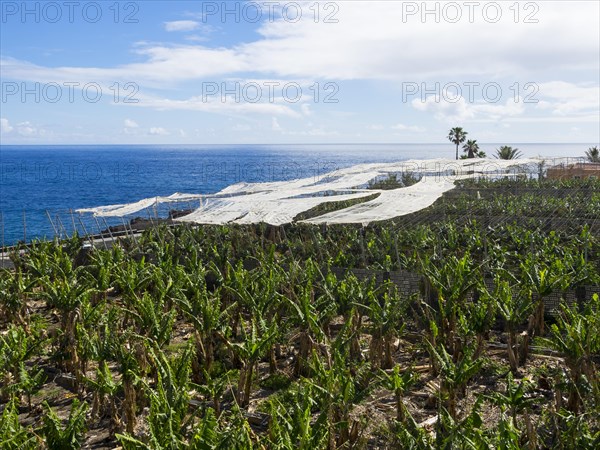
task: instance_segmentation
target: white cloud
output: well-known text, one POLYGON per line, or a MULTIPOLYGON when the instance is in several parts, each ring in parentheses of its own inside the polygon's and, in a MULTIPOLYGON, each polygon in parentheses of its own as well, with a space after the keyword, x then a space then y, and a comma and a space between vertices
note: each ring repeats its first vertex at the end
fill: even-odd
POLYGON ((125 129, 126 128, 137 128, 140 126, 133 120, 129 119, 125 119, 124 122, 125 129))
POLYGON ((18 134, 22 135, 20 136, 28 137, 36 135, 38 132, 37 128, 33 126, 32 122, 26 121, 20 123, 16 125, 18 134))
POLYGON ((497 121, 509 117, 521 116, 525 111, 525 107, 522 101, 515 102, 514 99, 508 99, 504 104, 500 103, 486 103, 485 101, 473 102, 469 102, 462 96, 456 101, 449 102, 436 97, 432 95, 426 98, 424 102, 420 99, 414 99, 411 103, 414 108, 419 111, 432 112, 437 120, 449 123, 458 123, 468 121, 497 121))
POLYGON ((539 108, 551 111, 553 115, 562 116, 571 116, 579 114, 600 114, 600 108, 599 104, 600 94, 600 86, 579 85, 562 81, 553 81, 539 84, 539 92, 538 96, 543 96, 544 100, 538 103, 539 108))
POLYGON ((152 108, 160 111, 183 110, 236 115, 249 115, 262 114, 295 117, 301 117, 300 113, 291 108, 289 104, 273 103, 267 102, 249 103, 237 101, 230 97, 225 101, 221 101, 221 96, 203 98, 200 96, 195 96, 181 100, 162 98, 152 95, 145 95, 140 92, 137 96, 141 102, 131 105, 138 107, 152 108))
POLYGON ((282 129, 276 117, 272 117, 271 127, 273 131, 282 131, 282 129))
MULTIPOLYGON (((311 14, 305 14, 297 24, 280 20, 263 22, 254 40, 228 45, 207 45, 201 43, 207 27, 199 17, 183 16, 194 20, 164 22, 164 30, 190 32, 170 42, 157 44, 154 36, 143 36, 146 40, 133 46, 134 62, 104 67, 51 66, 10 58, 4 51, 0 65, 4 79, 22 81, 100 83, 107 93, 114 83, 135 81, 141 88, 136 97, 141 103, 118 106, 148 108, 159 111, 185 111, 224 114, 243 120, 245 116, 263 115, 263 126, 284 133, 277 118, 288 117, 306 121, 308 116, 325 114, 340 124, 361 123, 346 120, 343 114, 359 116, 373 110, 354 106, 358 101, 339 104, 347 111, 335 111, 333 105, 314 105, 306 97, 305 85, 335 80, 341 85, 340 94, 374 86, 376 90, 389 89, 391 101, 397 101, 401 82, 500 81, 505 90, 515 82, 537 81, 539 88, 537 104, 468 102, 464 97, 455 103, 412 102, 414 110, 428 113, 437 120, 453 123, 457 121, 496 122, 498 126, 506 122, 599 122, 598 54, 600 49, 597 33, 598 2, 539 2, 538 24, 515 23, 508 3, 502 3, 503 19, 495 25, 482 20, 481 5, 477 10, 475 23, 469 23, 464 12, 460 24, 436 23, 431 16, 425 24, 418 17, 402 22, 402 2, 353 2, 337 2, 336 23, 315 23, 311 14), (279 95, 274 102, 247 103, 222 102, 219 94, 208 103, 200 97, 200 82, 238 79, 242 77, 299 82, 305 94, 299 103, 285 103, 279 95), (363 84, 343 83, 347 80, 361 80, 363 84), (547 82, 549 74, 562 80, 547 82), (182 38, 189 38, 185 45, 180 44, 182 38)), ((385 111, 379 110, 366 119, 367 129, 381 130, 377 122, 386 123, 385 111)), ((2 121, 2 130, 13 128, 14 134, 35 133, 36 127, 31 124, 19 126, 2 121)), ((413 125, 398 124, 393 130, 418 133, 423 129, 413 125)), ((318 134, 324 130, 300 124, 300 132, 318 134)), ((147 128, 129 127, 125 120, 125 128, 136 134, 149 133, 147 128)), ((149 134, 170 133, 165 128, 153 127, 149 134)), ((176 136, 178 126, 163 122, 176 136)), ((301 2, 303 11, 307 11, 312 2, 301 2)), ((405 123, 426 123, 407 117, 405 123)), ((285 121, 286 129, 292 128, 292 121, 285 121)), ((363 92, 366 103, 371 92, 363 92)))
POLYGON ((179 20, 181 21, 176 21, 164 22, 164 26, 166 31, 170 32, 179 31, 192 31, 198 29, 200 25, 200 23, 196 21, 188 20, 179 20))
MULTIPOLYGON (((597 18, 600 13, 599 2, 578 2, 577 8, 568 2, 542 2, 537 16, 539 24, 515 23, 510 9, 504 5, 502 20, 493 24, 484 20, 480 8, 473 23, 469 23, 467 10, 459 23, 435 22, 432 16, 424 23, 420 20, 403 21, 403 2, 371 2, 354 1, 339 3, 338 23, 315 23, 311 14, 305 14, 299 22, 291 23, 281 20, 265 22, 259 30, 261 37, 257 40, 228 47, 216 47, 144 44, 134 50, 144 61, 108 68, 76 67, 43 67, 5 58, 2 62, 4 77, 54 81, 61 80, 134 80, 141 84, 165 82, 172 86, 178 82, 251 72, 286 78, 306 78, 320 80, 368 80, 421 81, 425 79, 461 79, 509 77, 517 81, 532 79, 561 71, 598 71, 600 46, 597 37, 597 18), (456 49, 460 49, 461 58, 456 56, 456 49)), ((184 20, 164 23, 172 30, 190 30, 199 25, 196 21, 184 20)))
POLYGON ((170 134, 170 132, 162 127, 151 127, 149 131, 150 136, 151 135, 160 136, 165 136, 170 134))
POLYGON ((398 124, 391 127, 391 128, 395 130, 407 131, 412 132, 416 132, 420 133, 425 131, 425 128, 418 126, 408 126, 400 123, 398 124))
POLYGON ((8 134, 9 133, 14 129, 10 124, 7 118, 0 118, 0 132, 4 134, 8 134))
POLYGON ((205 36, 195 35, 188 35, 183 38, 187 41, 194 42, 206 42, 208 39, 209 38, 205 36))
POLYGON ((384 129, 385 128, 383 125, 379 124, 373 124, 366 127, 370 130, 379 131, 384 129))
POLYGON ((317 137, 325 137, 340 136, 340 133, 337 131, 328 131, 320 127, 316 128, 311 126, 310 128, 297 131, 286 131, 282 133, 289 136, 317 137))

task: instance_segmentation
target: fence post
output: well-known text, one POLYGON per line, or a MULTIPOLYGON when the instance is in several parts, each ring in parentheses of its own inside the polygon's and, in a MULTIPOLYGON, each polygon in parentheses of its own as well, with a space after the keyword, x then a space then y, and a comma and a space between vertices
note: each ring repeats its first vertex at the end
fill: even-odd
POLYGON ((26 227, 27 229, 26 222, 26 213, 24 208, 23 211, 23 233, 24 241, 25 245, 27 242, 27 238, 26 227))

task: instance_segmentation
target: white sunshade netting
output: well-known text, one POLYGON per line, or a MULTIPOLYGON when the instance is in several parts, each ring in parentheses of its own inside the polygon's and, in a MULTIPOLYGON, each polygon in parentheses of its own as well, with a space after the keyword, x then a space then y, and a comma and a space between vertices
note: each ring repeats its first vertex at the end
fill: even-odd
POLYGON ((95 216, 102 217, 121 217, 133 214, 151 207, 166 203, 181 202, 196 200, 201 198, 204 196, 197 194, 189 194, 175 193, 167 197, 154 197, 143 199, 133 203, 112 205, 80 209, 75 211, 79 213, 91 213, 95 216))
POLYGON ((177 221, 212 224, 265 222, 274 225, 289 223, 299 214, 324 203, 359 199, 377 193, 377 198, 303 221, 309 223, 368 223, 409 214, 431 205, 446 192, 454 188, 454 181, 471 177, 500 177, 517 173, 538 173, 542 164, 547 164, 547 160, 536 158, 534 159, 506 160, 476 159, 462 160, 435 159, 431 160, 414 160, 391 163, 363 164, 337 170, 320 176, 293 180, 263 183, 240 183, 230 186, 215 194, 208 195, 176 193, 168 197, 155 197, 128 204, 114 205, 78 210, 99 216, 116 217, 132 214, 161 203, 178 202, 205 199, 202 206, 187 215, 173 219, 177 221), (419 176, 421 180, 412 186, 389 190, 363 189, 371 180, 384 178, 393 173, 400 174, 408 173, 419 176))

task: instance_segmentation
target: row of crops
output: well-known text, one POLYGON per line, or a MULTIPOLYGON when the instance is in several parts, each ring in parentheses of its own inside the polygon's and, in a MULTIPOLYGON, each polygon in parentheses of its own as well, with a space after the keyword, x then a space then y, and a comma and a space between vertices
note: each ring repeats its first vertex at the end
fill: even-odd
POLYGON ((562 195, 553 195, 552 185, 529 186, 523 195, 512 185, 502 193, 482 182, 435 203, 430 209, 456 207, 457 215, 440 215, 438 221, 424 221, 417 217, 365 227, 264 226, 156 227, 112 246, 85 247, 77 235, 65 242, 41 242, 12 257, 16 268, 0 271, 0 449, 122 448, 127 449, 346 449, 354 448, 475 449, 595 449, 600 445, 600 300, 596 294, 562 307, 556 316, 545 316, 544 301, 548 296, 600 285, 600 236, 592 230, 599 210, 590 209, 588 181, 560 186, 562 195), (407 297, 393 283, 357 278, 349 269, 358 267, 387 271, 403 269, 422 276, 421 292, 407 297), (546 230, 547 222, 534 227, 517 219, 527 209, 534 218, 544 214, 533 209, 545 199, 567 207, 568 226, 546 230), (492 226, 481 220, 487 208, 503 208, 505 220, 492 226), (538 189, 539 203, 526 199, 538 189))

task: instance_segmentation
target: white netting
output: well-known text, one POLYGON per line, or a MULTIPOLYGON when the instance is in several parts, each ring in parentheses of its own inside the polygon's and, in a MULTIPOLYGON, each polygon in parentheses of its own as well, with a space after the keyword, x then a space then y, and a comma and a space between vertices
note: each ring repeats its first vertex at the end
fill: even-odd
POLYGON ((199 194, 191 194, 175 193, 167 197, 154 197, 143 199, 133 203, 112 205, 81 209, 75 211, 79 213, 91 213, 96 216, 101 217, 121 217, 133 214, 151 207, 156 207, 161 204, 167 203, 182 202, 196 200, 202 198, 203 196, 199 194))
POLYGON ((472 177, 497 177, 520 174, 538 174, 544 165, 570 162, 566 159, 536 159, 504 160, 478 159, 462 160, 435 159, 431 160, 413 160, 394 163, 362 164, 328 173, 318 177, 266 183, 240 183, 230 186, 215 194, 208 195, 182 194, 177 193, 167 197, 154 197, 127 204, 77 210, 101 216, 125 216, 162 203, 176 202, 205 199, 201 207, 189 214, 174 220, 183 222, 219 224, 230 223, 257 223, 262 222, 279 225, 291 222, 297 215, 323 203, 364 198, 375 193, 380 194, 377 198, 304 221, 311 223, 368 223, 409 214, 431 205, 446 192, 452 189, 456 180, 472 177), (370 181, 383 179, 392 174, 410 174, 422 179, 412 186, 392 190, 364 189, 370 181))

